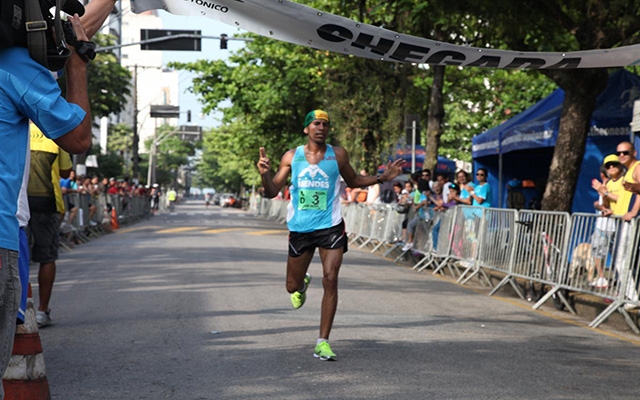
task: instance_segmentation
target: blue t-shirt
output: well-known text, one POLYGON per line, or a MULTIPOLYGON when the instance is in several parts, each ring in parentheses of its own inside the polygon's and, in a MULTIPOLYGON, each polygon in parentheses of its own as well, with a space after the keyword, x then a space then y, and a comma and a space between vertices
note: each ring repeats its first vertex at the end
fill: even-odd
MULTIPOLYGON (((461 186, 459 187, 461 188, 459 197, 462 199, 466 199, 470 197, 470 193, 467 190, 467 189, 461 186)), ((469 185, 475 192, 475 184, 471 183, 468 183, 468 187, 469 185)))
POLYGON ((333 146, 327 145, 324 157, 318 164, 310 164, 305 157, 304 146, 297 146, 291 165, 292 183, 290 189, 291 199, 287 209, 287 223, 290 231, 304 233, 330 228, 339 224, 342 220, 342 214, 340 206, 340 173, 333 146))
POLYGON ((60 178, 60 184, 61 188, 64 188, 68 190, 78 190, 78 184, 74 181, 71 180, 71 178, 60 178))
POLYGON ((487 207, 487 208, 491 206, 491 193, 490 184, 486 183, 482 185, 475 184, 475 195, 484 199, 483 203, 478 203, 474 197, 472 205, 477 206, 487 207))
POLYGON ((23 177, 29 134, 29 120, 33 121, 49 138, 56 139, 71 131, 82 122, 86 113, 77 105, 68 103, 62 96, 58 86, 50 71, 30 58, 27 48, 17 47, 0 49, 0 142, 5 150, 0 153, 0 248, 18 251, 19 239, 18 221, 16 216, 18 197, 23 177))

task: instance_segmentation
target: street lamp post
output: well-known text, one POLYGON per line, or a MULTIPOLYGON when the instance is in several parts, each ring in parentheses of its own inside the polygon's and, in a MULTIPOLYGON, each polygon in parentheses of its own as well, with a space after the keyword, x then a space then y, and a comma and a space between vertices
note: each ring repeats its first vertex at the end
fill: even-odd
MULTIPOLYGON (((157 129, 154 133, 154 137, 150 147, 149 156, 149 163, 147 177, 147 184, 152 185, 156 180, 157 156, 157 149, 160 144, 173 135, 183 132, 183 126, 179 126, 172 130, 163 134, 159 137, 157 137, 157 129)), ((190 110, 185 111, 185 113, 190 114, 190 110)))

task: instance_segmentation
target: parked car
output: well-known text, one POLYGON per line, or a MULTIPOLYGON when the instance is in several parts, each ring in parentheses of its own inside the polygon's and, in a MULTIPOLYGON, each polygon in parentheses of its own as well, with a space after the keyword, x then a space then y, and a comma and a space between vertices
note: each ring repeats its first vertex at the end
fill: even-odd
POLYGON ((236 198, 234 194, 230 193, 223 193, 220 197, 220 203, 219 205, 223 207, 228 207, 232 206, 236 202, 236 198))

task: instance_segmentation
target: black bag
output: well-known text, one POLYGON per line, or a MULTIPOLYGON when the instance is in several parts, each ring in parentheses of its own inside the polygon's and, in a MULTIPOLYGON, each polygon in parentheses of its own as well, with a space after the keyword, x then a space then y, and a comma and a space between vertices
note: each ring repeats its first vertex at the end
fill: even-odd
POLYGON ((402 203, 397 203, 395 207, 396 211, 397 212, 401 214, 405 214, 409 212, 410 209, 412 204, 411 203, 407 203, 401 204, 402 203))
POLYGON ((0 11, 0 48, 19 46, 28 48, 31 58, 52 71, 57 71, 63 68, 71 52, 66 46, 64 28, 60 16, 61 10, 71 15, 75 14, 84 15, 84 6, 77 0, 2 0, 0 11), (49 8, 56 6, 55 14, 51 15, 49 8))

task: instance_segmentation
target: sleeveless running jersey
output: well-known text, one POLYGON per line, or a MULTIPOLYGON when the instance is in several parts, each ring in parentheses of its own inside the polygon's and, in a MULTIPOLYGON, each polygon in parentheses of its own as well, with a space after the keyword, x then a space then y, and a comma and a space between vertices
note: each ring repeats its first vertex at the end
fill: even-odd
POLYGON ((324 158, 319 164, 310 164, 307 160, 304 153, 304 146, 297 146, 291 166, 292 178, 292 184, 290 188, 291 199, 287 211, 287 224, 290 231, 303 233, 330 228, 339 224, 342 219, 339 191, 340 187, 339 183, 340 173, 333 146, 327 145, 324 158))

